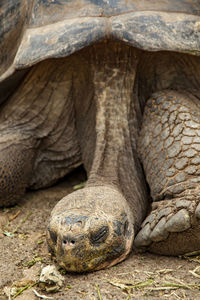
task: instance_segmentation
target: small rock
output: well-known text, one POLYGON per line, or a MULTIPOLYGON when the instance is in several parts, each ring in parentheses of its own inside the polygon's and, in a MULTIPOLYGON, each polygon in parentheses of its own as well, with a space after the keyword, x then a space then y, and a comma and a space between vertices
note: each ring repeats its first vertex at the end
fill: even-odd
POLYGON ((39 281, 40 283, 41 288, 47 291, 48 292, 55 292, 57 291, 63 286, 65 278, 59 273, 54 265, 48 265, 42 269, 39 281))

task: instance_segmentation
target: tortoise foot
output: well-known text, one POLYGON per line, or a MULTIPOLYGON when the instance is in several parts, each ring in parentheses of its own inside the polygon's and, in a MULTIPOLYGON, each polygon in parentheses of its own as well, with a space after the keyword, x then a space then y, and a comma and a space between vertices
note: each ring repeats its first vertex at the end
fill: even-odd
POLYGON ((73 193, 62 199, 56 206, 52 212, 47 234, 47 240, 50 251, 54 254, 59 265, 68 271, 77 272, 82 272, 100 269, 111 266, 125 259, 128 254, 131 250, 134 236, 133 218, 125 198, 116 189, 109 187, 88 187, 73 193))
POLYGON ((31 176, 32 167, 35 153, 33 148, 35 144, 33 138, 29 143, 27 137, 19 139, 16 133, 16 137, 14 134, 10 137, 9 136, 6 138, 12 138, 16 145, 9 145, 2 142, 3 131, 1 132, 0 149, 0 207, 8 207, 16 204, 19 199, 24 195, 26 187, 27 187, 31 176))
POLYGON ((135 240, 135 245, 147 247, 151 252, 168 255, 178 255, 194 251, 200 249, 200 237, 199 233, 200 227, 199 216, 200 204, 199 189, 200 175, 199 171, 200 163, 199 155, 200 135, 200 108, 198 98, 187 92, 165 90, 154 94, 148 101, 145 109, 143 123, 138 145, 144 168, 151 191, 151 196, 154 201, 154 208, 149 216, 143 223, 142 228, 135 240))
POLYGON ((185 198, 179 198, 161 201, 157 203, 153 203, 153 209, 149 216, 144 221, 139 232, 136 237, 135 242, 135 247, 144 247, 148 250, 154 253, 166 255, 180 255, 200 249, 200 237, 199 233, 200 227, 200 199, 195 199, 193 200, 185 198))

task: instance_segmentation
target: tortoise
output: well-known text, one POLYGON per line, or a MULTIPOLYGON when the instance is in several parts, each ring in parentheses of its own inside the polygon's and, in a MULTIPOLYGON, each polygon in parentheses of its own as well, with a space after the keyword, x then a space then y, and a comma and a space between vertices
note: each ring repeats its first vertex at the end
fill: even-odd
POLYGON ((27 188, 36 189, 50 186, 83 163, 88 178, 86 186, 62 198, 52 211, 47 230, 47 242, 50 252, 56 257, 57 263, 68 271, 79 272, 91 271, 111 266, 125 259, 134 247, 165 255, 176 255, 198 250, 200 246, 200 187, 200 57, 200 5, 198 0, 146 0, 142 1, 132 0, 2 0, 1 4, 0 51, 1 100, 0 121, 0 207, 12 205, 21 198, 27 188))

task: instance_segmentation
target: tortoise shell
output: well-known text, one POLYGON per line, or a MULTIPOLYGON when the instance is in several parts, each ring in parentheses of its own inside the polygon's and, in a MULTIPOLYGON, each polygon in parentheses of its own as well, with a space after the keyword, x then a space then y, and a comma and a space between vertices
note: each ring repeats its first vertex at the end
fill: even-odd
POLYGON ((1 81, 10 76, 16 70, 26 68, 38 62, 48 58, 59 57, 65 57, 79 50, 96 42, 106 39, 112 39, 122 41, 134 47, 146 50, 153 51, 165 50, 189 53, 199 55, 200 51, 200 5, 198 0, 163 0, 159 1, 149 0, 140 1, 136 0, 46 0, 2 0, 0 6, 0 18, 1 22, 0 31, 0 79, 1 81))

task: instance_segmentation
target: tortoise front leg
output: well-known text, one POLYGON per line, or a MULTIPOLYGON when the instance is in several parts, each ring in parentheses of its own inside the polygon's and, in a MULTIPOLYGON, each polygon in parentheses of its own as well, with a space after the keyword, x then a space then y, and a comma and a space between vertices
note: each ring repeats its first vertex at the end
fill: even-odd
POLYGON ((23 195, 29 183, 30 178, 32 173, 32 169, 35 156, 34 141, 30 142, 26 140, 31 138, 21 135, 21 139, 19 139, 20 134, 16 136, 12 134, 10 136, 11 140, 9 141, 8 134, 6 134, 6 138, 7 142, 2 143, 2 137, 1 135, 0 152, 0 206, 4 207, 12 205, 16 203, 23 195))
POLYGON ((78 117, 77 124, 82 131, 81 144, 83 161, 88 174, 88 181, 86 187, 62 199, 53 210, 50 221, 47 240, 51 250, 56 256, 58 262, 61 266, 70 271, 80 272, 100 269, 117 263, 125 258, 131 250, 134 237, 134 232, 138 229, 147 209, 147 197, 145 184, 137 157, 134 144, 138 130, 137 125, 136 110, 131 108, 136 105, 133 93, 136 69, 138 59, 136 51, 124 45, 108 43, 94 46, 84 52, 85 58, 91 71, 92 84, 94 91, 87 109, 85 107, 86 103, 82 102, 82 110, 86 112, 78 117), (86 120, 95 117, 94 127, 88 126, 86 120))
POLYGON ((151 189, 151 194, 154 201, 153 206, 153 210, 143 223, 141 231, 137 235, 135 242, 138 247, 147 247, 150 251, 161 254, 172 255, 180 255, 200 249, 200 237, 199 233, 200 227, 200 189, 199 185, 200 181, 200 103, 198 99, 191 94, 184 92, 179 92, 166 90, 153 95, 147 102, 143 120, 143 124, 139 140, 139 150, 148 182, 151 189))
POLYGON ((71 94, 72 89, 73 63, 70 59, 61 59, 59 60, 51 60, 40 63, 31 69, 22 83, 11 97, 2 105, 0 113, 0 206, 7 206, 16 203, 24 193, 27 187, 36 189, 37 188, 49 186, 81 164, 80 150, 77 139, 75 126, 74 105, 71 94))

